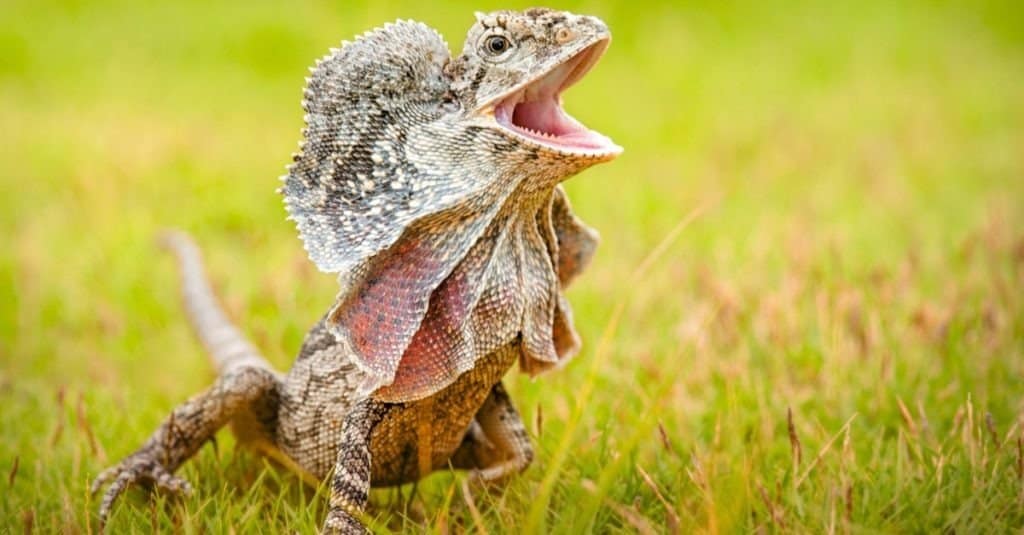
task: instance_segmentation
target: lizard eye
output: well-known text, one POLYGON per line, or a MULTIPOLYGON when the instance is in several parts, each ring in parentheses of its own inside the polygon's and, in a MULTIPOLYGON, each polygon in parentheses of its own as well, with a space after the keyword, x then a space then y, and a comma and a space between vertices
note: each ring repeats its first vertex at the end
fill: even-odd
POLYGON ((494 35, 485 39, 484 44, 485 50, 492 55, 496 56, 501 54, 511 48, 511 43, 506 37, 499 35, 494 35))

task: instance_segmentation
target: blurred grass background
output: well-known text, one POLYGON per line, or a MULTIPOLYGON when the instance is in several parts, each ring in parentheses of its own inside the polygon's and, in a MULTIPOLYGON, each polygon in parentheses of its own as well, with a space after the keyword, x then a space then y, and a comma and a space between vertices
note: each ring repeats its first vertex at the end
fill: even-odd
MULTIPOLYGON (((567 184, 579 215, 602 232, 604 242, 590 270, 570 292, 586 349, 567 369, 532 381, 513 373, 507 381, 537 444, 537 461, 502 492, 466 494, 458 476, 439 473, 412 489, 376 491, 373 511, 379 530, 613 532, 999 532, 1019 530, 1024 521, 1024 112, 1024 10, 1015 2, 920 1, 810 2, 614 2, 593 0, 552 6, 602 16, 615 39, 602 63, 566 97, 569 111, 627 148, 620 160, 590 170, 567 184), (642 261, 695 208, 700 213, 639 276, 642 261)), ((273 189, 299 138, 301 85, 308 65, 339 41, 398 17, 421 20, 441 30, 457 53, 474 11, 528 5, 487 2, 376 2, 3 2, 0 29, 0 484, 0 531, 89 532, 97 528, 86 482, 100 470, 135 449, 175 404, 208 385, 213 375, 179 308, 173 263, 152 244, 158 228, 181 227, 197 237, 227 309, 278 367, 286 369, 305 331, 332 302, 337 283, 310 265, 273 189)), ((323 497, 242 450, 224 433, 181 472, 198 487, 195 496, 178 501, 131 492, 112 517, 112 531, 168 529, 190 532, 313 531, 324 514, 323 497)))

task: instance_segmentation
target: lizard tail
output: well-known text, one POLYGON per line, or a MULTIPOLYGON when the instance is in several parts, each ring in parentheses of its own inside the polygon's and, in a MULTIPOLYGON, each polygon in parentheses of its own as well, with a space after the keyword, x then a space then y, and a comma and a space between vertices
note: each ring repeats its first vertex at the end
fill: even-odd
POLYGON ((183 303, 189 320, 194 331, 208 352, 218 373, 222 375, 234 369, 247 366, 271 369, 270 365, 258 351, 229 319, 217 301, 205 274, 201 255, 198 247, 186 233, 179 231, 167 231, 162 233, 159 240, 162 247, 174 253, 177 259, 180 273, 183 303))

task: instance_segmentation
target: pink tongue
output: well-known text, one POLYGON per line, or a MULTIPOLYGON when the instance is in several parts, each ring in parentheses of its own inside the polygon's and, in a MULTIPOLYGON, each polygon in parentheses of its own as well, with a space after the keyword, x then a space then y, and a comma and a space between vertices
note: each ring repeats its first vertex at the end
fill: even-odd
POLYGON ((539 101, 523 102, 515 105, 512 118, 513 125, 554 136, 551 141, 563 145, 584 148, 594 148, 599 149, 607 146, 609 142, 606 138, 574 123, 571 119, 567 118, 553 99, 543 99, 539 101))
POLYGON ((557 105, 553 99, 542 99, 534 102, 521 102, 515 106, 512 119, 512 123, 517 126, 552 135, 561 136, 573 132, 575 126, 564 118, 557 105))

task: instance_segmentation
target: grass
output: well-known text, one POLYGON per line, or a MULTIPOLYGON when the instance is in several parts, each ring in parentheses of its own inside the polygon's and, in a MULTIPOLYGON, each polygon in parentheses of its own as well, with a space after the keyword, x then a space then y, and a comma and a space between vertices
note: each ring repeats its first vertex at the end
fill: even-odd
MULTIPOLYGON (((413 488, 376 490, 371 513, 379 530, 517 532, 1019 532, 1024 521, 1024 18, 1014 2, 692 2, 668 4, 590 0, 558 6, 605 17, 616 37, 604 61, 566 100, 573 113, 627 148, 620 160, 591 170, 567 184, 578 213, 604 235, 593 266, 570 292, 586 350, 565 369, 533 381, 513 372, 506 381, 533 435, 538 457, 532 467, 500 492, 465 493, 460 475, 438 473, 413 488)), ((300 86, 307 65, 340 40, 396 17, 421 19, 442 30, 456 50, 473 11, 507 6, 487 2, 437 5, 420 2, 273 4, 238 3, 14 2, 0 21, 0 159, 0 430, 0 531, 91 532, 98 528, 86 484, 98 471, 136 448, 173 406, 211 382, 212 374, 179 309, 172 261, 156 252, 152 239, 160 227, 182 227, 198 237, 225 305, 277 367, 286 368, 307 329, 331 302, 337 284, 307 262, 274 189, 301 128, 300 86)), ((129 492, 112 517, 112 531, 312 532, 324 516, 324 497, 241 449, 224 432, 181 471, 198 489, 183 501, 129 492)))

